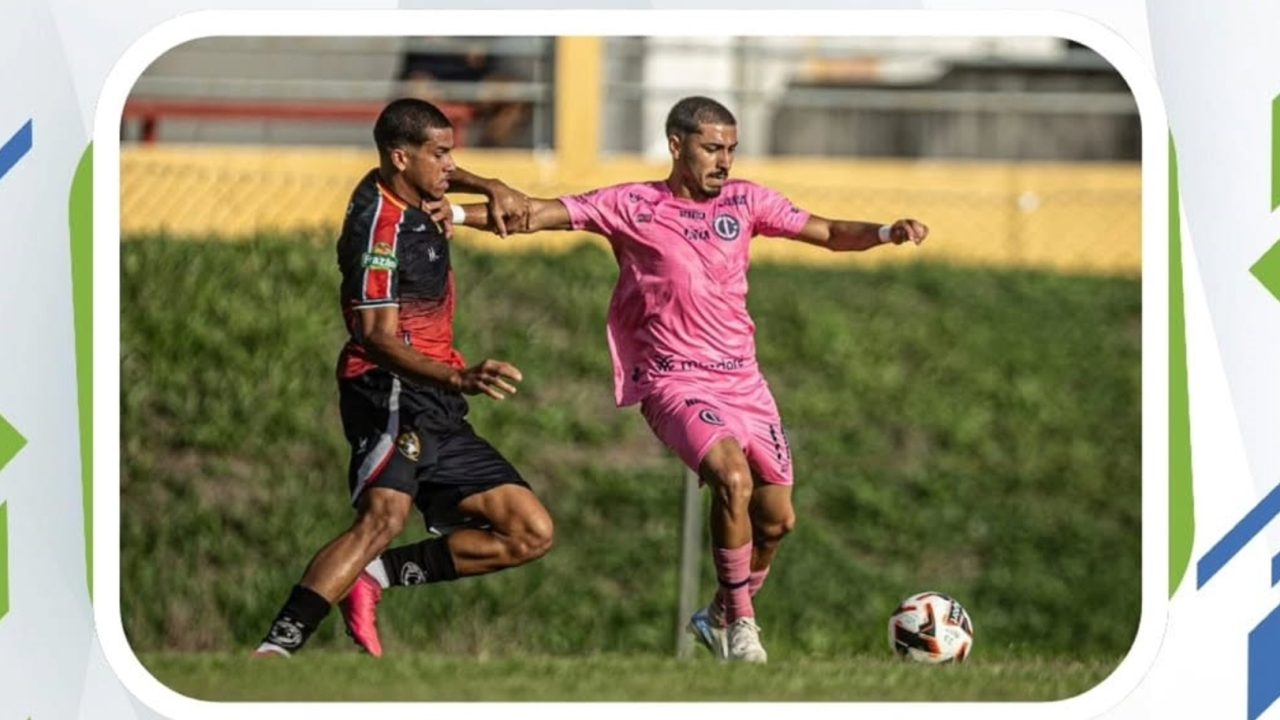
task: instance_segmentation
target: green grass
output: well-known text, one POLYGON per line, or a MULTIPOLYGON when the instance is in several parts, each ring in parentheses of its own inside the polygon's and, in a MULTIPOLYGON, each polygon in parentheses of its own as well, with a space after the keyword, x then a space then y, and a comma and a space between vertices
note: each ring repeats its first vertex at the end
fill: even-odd
MULTIPOLYGON (((864 271, 758 266, 750 276, 760 358, 792 437, 799 521, 756 604, 771 654, 814 664, 886 656, 885 621, 899 600, 915 592, 935 589, 956 596, 971 611, 978 635, 977 659, 990 653, 992 673, 1020 673, 1018 657, 1110 667, 1131 645, 1140 614, 1140 285, 1135 279, 1074 277, 920 264, 864 271)), ((243 652, 257 642, 311 555, 351 521, 333 371, 344 334, 338 311, 336 266, 330 238, 290 237, 234 244, 137 239, 122 246, 122 614, 129 638, 138 652, 243 652)), ((504 403, 473 399, 471 422, 522 470, 556 518, 557 547, 540 562, 499 575, 388 593, 382 612, 385 645, 390 654, 427 653, 436 659, 541 657, 570 668, 575 657, 668 654, 676 633, 675 600, 682 470, 633 409, 614 409, 603 321, 616 270, 609 255, 589 246, 563 256, 485 254, 456 247, 458 346, 471 362, 494 356, 520 365, 526 379, 518 396, 504 403)), ((338 622, 329 621, 308 648, 349 652, 338 622)), ((701 585, 709 593, 713 576, 706 562, 701 585)))
POLYGON ((321 700, 372 701, 971 701, 1060 700, 1080 694, 1106 678, 1119 658, 1087 661, 1033 658, 935 666, 904 663, 890 657, 835 659, 774 659, 765 667, 719 664, 705 657, 686 662, 651 656, 594 655, 580 658, 548 657, 458 658, 417 654, 374 661, 360 656, 316 651, 290 660, 251 660, 243 654, 148 654, 141 659, 159 680, 180 693, 197 699, 229 701, 321 700))

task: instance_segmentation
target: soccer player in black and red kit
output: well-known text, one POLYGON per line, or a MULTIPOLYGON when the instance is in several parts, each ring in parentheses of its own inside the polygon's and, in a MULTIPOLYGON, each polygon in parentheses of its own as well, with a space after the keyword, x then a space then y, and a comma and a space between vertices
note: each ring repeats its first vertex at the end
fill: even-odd
POLYGON ((452 124, 436 107, 422 100, 402 99, 387 105, 373 128, 381 164, 361 179, 352 196, 338 246, 343 314, 350 336, 341 354, 337 370, 342 421, 352 450, 347 480, 357 515, 353 525, 317 553, 280 611, 255 654, 287 656, 298 650, 338 601, 348 630, 359 645, 376 657, 382 653, 375 622, 377 604, 385 587, 445 581, 522 565, 543 556, 552 547, 552 518, 514 467, 467 423, 467 395, 484 394, 499 400, 514 392, 521 372, 506 362, 490 359, 468 368, 453 343, 454 281, 447 239, 450 219, 424 211, 450 188, 488 194, 495 202, 495 215, 518 218, 524 198, 498 182, 480 179, 456 167, 451 153, 454 143, 452 124), (442 536, 386 551, 415 506, 442 536))

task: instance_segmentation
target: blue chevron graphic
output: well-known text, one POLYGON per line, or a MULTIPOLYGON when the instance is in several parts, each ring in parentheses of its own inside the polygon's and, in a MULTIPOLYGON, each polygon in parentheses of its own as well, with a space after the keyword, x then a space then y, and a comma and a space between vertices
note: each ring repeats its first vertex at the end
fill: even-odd
POLYGON ((0 178, 2 178, 31 150, 33 143, 33 122, 29 119, 0 149, 0 178))

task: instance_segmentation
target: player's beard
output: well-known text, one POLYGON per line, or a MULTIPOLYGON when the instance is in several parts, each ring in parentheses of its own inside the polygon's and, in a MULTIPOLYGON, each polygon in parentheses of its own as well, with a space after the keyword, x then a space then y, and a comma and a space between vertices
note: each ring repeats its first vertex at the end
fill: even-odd
POLYGON ((712 173, 708 175, 703 183, 701 188, 704 195, 709 198, 714 198, 719 196, 728 178, 727 174, 712 173), (714 180, 718 180, 720 184, 716 185, 710 184, 714 180))

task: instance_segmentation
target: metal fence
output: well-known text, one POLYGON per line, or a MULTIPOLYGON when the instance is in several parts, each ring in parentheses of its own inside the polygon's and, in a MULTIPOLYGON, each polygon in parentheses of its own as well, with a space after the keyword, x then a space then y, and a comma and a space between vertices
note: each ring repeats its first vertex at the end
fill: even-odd
POLYGON ((1137 160, 1141 149, 1136 103, 1119 74, 1096 53, 1053 38, 984 39, 980 38, 730 38, 692 40, 681 38, 630 38, 613 40, 606 44, 606 151, 642 152, 656 157, 664 152, 662 125, 668 108, 680 97, 697 94, 713 96, 729 105, 738 117, 742 152, 759 155, 955 158, 1019 160, 1137 160))
POLYGON ((557 67, 559 40, 550 37, 384 38, 209 38, 185 44, 160 57, 137 82, 123 132, 128 141, 368 145, 368 124, 388 98, 418 96, 443 105, 463 129, 470 146, 550 150, 556 146, 556 114, 601 114, 600 151, 660 157, 664 152, 663 121, 672 102, 688 94, 707 94, 722 100, 738 114, 742 153, 757 156, 894 157, 1078 161, 1139 159, 1140 133, 1136 104, 1119 74, 1094 52, 1054 38, 605 38, 598 55, 584 61, 598 68, 557 67), (597 78, 596 106, 556 103, 564 94, 563 80, 577 74, 597 78))
POLYGON ((163 55, 140 77, 131 94, 121 136, 128 141, 166 142, 369 145, 371 123, 387 100, 405 96, 420 97, 441 105, 465 129, 469 145, 480 147, 547 148, 553 144, 553 38, 540 37, 467 38, 207 38, 184 44, 163 55))

